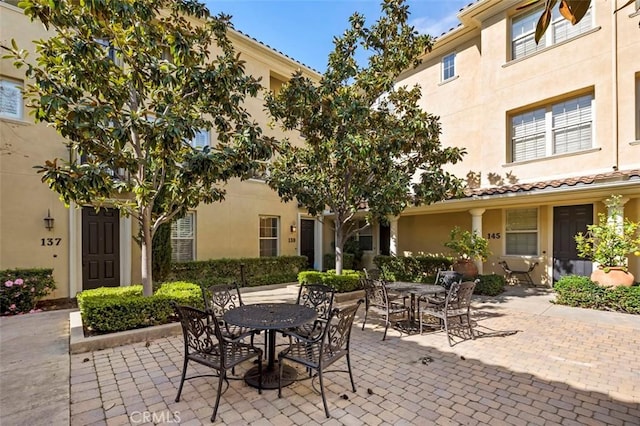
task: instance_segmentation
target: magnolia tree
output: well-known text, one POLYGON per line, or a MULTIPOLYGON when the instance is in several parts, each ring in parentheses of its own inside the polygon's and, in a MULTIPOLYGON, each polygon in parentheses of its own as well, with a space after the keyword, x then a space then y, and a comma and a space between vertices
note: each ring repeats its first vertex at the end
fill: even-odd
POLYGON ((26 68, 26 76, 33 82, 25 91, 36 122, 50 123, 66 140, 67 146, 74 155, 71 160, 53 159, 41 166, 42 180, 67 203, 114 207, 137 221, 140 231, 142 277, 145 296, 152 295, 152 239, 159 226, 183 215, 200 204, 223 201, 225 194, 222 184, 231 178, 247 176, 272 154, 273 142, 261 136, 261 130, 251 119, 243 104, 246 96, 255 96, 261 88, 258 80, 244 74, 244 67, 227 36, 230 17, 223 15, 213 17, 203 5, 193 0, 100 1, 32 0, 21 3, 25 14, 56 31, 51 38, 35 41, 36 62, 29 61, 27 52, 14 44, 9 48, 17 66, 26 68), (197 150, 189 142, 201 131, 211 132, 217 138, 212 145, 197 150))
POLYGON ((458 179, 443 170, 444 165, 458 162, 465 151, 454 147, 443 148, 439 142, 440 126, 437 117, 426 112, 419 106, 421 92, 418 86, 411 87, 397 86, 395 81, 401 72, 419 64, 418 58, 431 48, 432 40, 428 35, 419 35, 407 22, 409 12, 404 0, 384 0, 381 17, 369 28, 365 27, 365 17, 357 13, 350 17, 350 28, 334 40, 335 49, 329 56, 327 70, 318 84, 296 73, 277 95, 273 94, 267 98, 267 106, 274 120, 286 130, 298 130, 304 138, 303 146, 291 146, 286 140, 287 148, 272 164, 268 183, 286 201, 295 199, 313 215, 320 217, 328 210, 332 216, 335 234, 336 272, 341 275, 343 247, 346 240, 358 231, 354 218, 357 212, 366 210, 369 225, 373 219, 385 221, 388 216, 399 215, 408 205, 434 202, 457 194, 462 186, 458 179), (369 56, 365 67, 357 62, 356 53, 360 48, 369 56))

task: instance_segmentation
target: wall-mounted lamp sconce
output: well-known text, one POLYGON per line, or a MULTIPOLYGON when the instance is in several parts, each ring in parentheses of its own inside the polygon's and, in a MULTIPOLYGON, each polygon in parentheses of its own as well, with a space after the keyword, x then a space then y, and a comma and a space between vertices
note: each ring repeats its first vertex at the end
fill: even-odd
POLYGON ((290 228, 291 233, 295 233, 297 230, 297 229, 296 225, 291 225, 290 228))
POLYGON ((50 209, 48 209, 47 215, 44 219, 45 228, 48 230, 52 230, 54 227, 54 220, 55 220, 50 214, 50 209))

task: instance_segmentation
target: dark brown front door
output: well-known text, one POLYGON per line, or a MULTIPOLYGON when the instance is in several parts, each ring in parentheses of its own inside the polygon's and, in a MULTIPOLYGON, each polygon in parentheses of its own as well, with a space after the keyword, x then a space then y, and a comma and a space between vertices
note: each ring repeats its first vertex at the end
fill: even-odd
POLYGON ((579 232, 586 232, 588 225, 593 223, 593 204, 587 204, 585 205, 566 206, 554 207, 554 214, 553 249, 553 280, 554 282, 563 276, 568 275, 577 275, 590 276, 592 269, 592 262, 581 258, 577 255, 576 243, 574 237, 579 232))
POLYGON ((390 255, 390 224, 380 224, 379 229, 379 239, 380 255, 390 255))
POLYGON ((308 267, 313 269, 315 258, 315 251, 314 228, 315 221, 307 219, 302 219, 300 229, 300 256, 306 256, 308 260, 308 267))
POLYGON ((115 287, 120 285, 119 258, 119 215, 118 210, 101 208, 97 213, 93 207, 84 207, 82 213, 82 255, 83 289, 91 289, 104 286, 115 287))

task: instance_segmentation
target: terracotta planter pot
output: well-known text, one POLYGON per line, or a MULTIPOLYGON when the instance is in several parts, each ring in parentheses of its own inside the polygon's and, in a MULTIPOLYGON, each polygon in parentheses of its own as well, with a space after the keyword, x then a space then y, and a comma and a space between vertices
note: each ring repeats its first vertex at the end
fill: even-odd
POLYGON ((464 280, 472 280, 478 277, 478 269, 474 261, 467 259, 458 259, 453 265, 453 270, 457 272, 462 274, 464 280))
POLYGON ((604 287, 617 286, 632 286, 634 283, 634 276, 629 272, 620 267, 609 267, 609 272, 605 272, 601 267, 593 271, 590 277, 591 281, 595 282, 599 285, 604 287))

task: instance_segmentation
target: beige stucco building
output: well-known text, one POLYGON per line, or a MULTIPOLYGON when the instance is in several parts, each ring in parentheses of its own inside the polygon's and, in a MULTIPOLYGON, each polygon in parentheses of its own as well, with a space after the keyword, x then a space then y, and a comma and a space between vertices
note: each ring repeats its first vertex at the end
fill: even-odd
MULTIPOLYGON (((526 2, 515 0, 478 0, 459 12, 460 25, 437 39, 433 51, 426 55, 421 66, 402 75, 400 84, 422 86, 424 109, 439 116, 442 124, 442 144, 466 147, 468 153, 463 162, 450 169, 458 176, 468 176, 471 187, 466 198, 409 209, 391 222, 392 248, 397 254, 442 251, 450 229, 456 224, 475 230, 488 239, 493 255, 482 266, 485 273, 504 273, 497 262, 505 259, 513 269, 525 269, 529 264, 540 262, 532 274, 536 283, 549 284, 562 273, 589 274, 593 265, 576 257, 573 235, 597 219, 597 213, 607 211, 603 201, 613 194, 622 194, 625 216, 635 221, 640 220, 640 41, 638 2, 614 13, 625 1, 594 0, 586 17, 574 27, 556 13, 542 41, 537 47, 532 37, 541 9, 516 10, 526 2)), ((640 258, 632 256, 629 269, 640 278, 640 258)))
MULTIPOLYGON (((459 12, 460 25, 437 39, 433 51, 425 56, 421 66, 402 75, 399 84, 421 84, 424 109, 441 117, 443 144, 465 147, 468 153, 462 163, 450 168, 456 175, 469 178, 468 197, 408 209, 385 226, 376 226, 358 235, 366 249, 364 262, 370 264, 375 254, 411 254, 444 252, 450 229, 456 225, 475 230, 489 239, 492 255, 481 267, 484 273, 504 273, 497 262, 504 259, 516 270, 538 261, 532 274, 535 282, 548 286, 560 273, 588 273, 594 266, 576 257, 573 236, 606 209, 603 201, 613 194, 623 195, 625 217, 640 221, 640 15, 632 5, 614 15, 616 1, 594 0, 588 16, 575 28, 555 16, 542 45, 536 46, 531 39, 539 11, 516 11, 524 1, 504 0, 479 0, 459 12)), ((53 297, 72 297, 79 291, 90 286, 86 269, 90 229, 86 214, 92 209, 77 205, 66 208, 32 168, 48 159, 69 157, 60 135, 44 125, 35 125, 17 89, 25 84, 23 71, 15 69, 9 60, 0 61, 0 73, 3 95, 0 117, 0 268, 52 267, 58 287, 53 297), (47 229, 43 219, 48 215, 54 219, 53 229, 47 229)), ((294 203, 284 203, 259 179, 229 182, 225 202, 201 206, 174 226, 172 238, 176 260, 305 254, 315 268, 322 268, 322 255, 332 251, 332 229, 307 215, 294 203)), ((246 62, 246 72, 260 78, 268 90, 275 90, 298 68, 311 78, 320 79, 317 72, 239 32, 232 32, 230 37, 246 62)), ((136 233, 131 219, 115 214, 112 224, 113 286, 140 282, 139 249, 132 237, 136 233)), ((40 25, 29 22, 16 7, 0 0, 0 43, 5 44, 14 37, 20 46, 28 46, 32 40, 47 36, 40 25)), ((249 111, 267 134, 283 136, 268 126, 262 97, 248 101, 249 111)), ((629 269, 640 278, 640 258, 631 258, 629 269)))
MULTIPOLYGON (((63 140, 53 129, 41 124, 35 125, 19 90, 26 84, 23 70, 16 69, 8 59, 0 61, 0 81, 2 85, 2 108, 0 112, 0 269, 19 268, 53 268, 57 287, 53 298, 72 297, 79 291, 103 283, 110 285, 127 285, 140 282, 140 250, 132 237, 137 233, 133 220, 112 211, 99 219, 106 222, 105 242, 101 243, 101 255, 110 257, 111 271, 99 271, 97 280, 88 266, 92 261, 91 213, 93 208, 73 205, 67 208, 40 178, 33 167, 55 158, 70 158, 63 140), (49 215, 54 220, 52 229, 46 229, 44 218, 49 215)), ((226 185, 227 194, 224 202, 201 206, 174 226, 172 238, 175 258, 179 260, 200 260, 216 258, 257 257, 261 255, 296 255, 299 251, 298 225, 302 216, 296 203, 284 203, 260 178, 245 181, 233 180, 226 185)), ((320 79, 317 72, 248 36, 232 30, 230 37, 245 63, 245 73, 261 78, 266 90, 277 90, 297 68, 312 79, 320 79)), ((8 46, 13 38, 21 48, 28 48, 33 40, 44 38, 47 34, 42 25, 30 22, 12 2, 0 1, 0 43, 8 46)), ((247 109, 267 135, 284 138, 283 132, 268 127, 263 93, 256 98, 247 98, 247 109)), ((200 134, 195 144, 210 143, 210 135, 200 134)), ((318 240, 313 261, 320 258, 321 251, 318 240)), ((309 253, 313 252, 315 242, 311 241, 309 253)), ((312 239, 316 226, 311 222, 312 239)), ((294 142, 298 135, 289 135, 294 142)))

